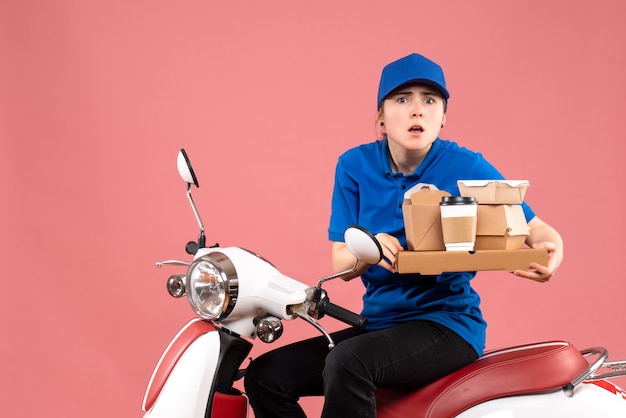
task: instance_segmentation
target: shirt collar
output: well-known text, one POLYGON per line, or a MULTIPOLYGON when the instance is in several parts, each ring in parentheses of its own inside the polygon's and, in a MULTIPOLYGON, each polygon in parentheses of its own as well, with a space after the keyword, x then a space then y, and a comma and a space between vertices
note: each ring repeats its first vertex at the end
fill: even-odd
MULTIPOLYGON (((411 175, 416 175, 421 176, 425 170, 435 158, 438 153, 441 146, 441 140, 438 138, 436 138, 431 147, 431 148, 425 158, 411 175)), ((401 173, 394 173, 391 166, 389 149, 387 136, 381 142, 380 154, 384 173, 387 175, 404 175, 401 173)))

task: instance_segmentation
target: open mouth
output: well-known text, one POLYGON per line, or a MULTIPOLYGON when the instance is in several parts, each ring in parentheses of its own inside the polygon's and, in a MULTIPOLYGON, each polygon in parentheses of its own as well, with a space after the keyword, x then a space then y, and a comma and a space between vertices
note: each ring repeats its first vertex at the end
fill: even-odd
POLYGON ((423 132, 423 128, 421 126, 417 125, 414 125, 409 128, 409 132, 414 133, 416 133, 423 132))

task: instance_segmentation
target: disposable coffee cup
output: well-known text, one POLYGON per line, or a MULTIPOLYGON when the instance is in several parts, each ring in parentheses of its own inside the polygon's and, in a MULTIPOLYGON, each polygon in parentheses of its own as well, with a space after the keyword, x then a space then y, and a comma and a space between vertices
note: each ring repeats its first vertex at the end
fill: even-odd
POLYGON ((476 235, 477 213, 478 203, 475 198, 471 197, 451 196, 443 196, 440 204, 443 239, 447 251, 473 251, 476 235))

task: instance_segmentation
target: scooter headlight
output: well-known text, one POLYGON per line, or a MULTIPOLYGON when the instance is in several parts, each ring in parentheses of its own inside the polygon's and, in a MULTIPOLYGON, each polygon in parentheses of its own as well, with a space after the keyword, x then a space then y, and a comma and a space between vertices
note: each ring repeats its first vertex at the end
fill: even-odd
POLYGON ((222 319, 227 317, 233 309, 237 300, 238 286, 238 280, 234 266, 228 257, 224 253, 214 252, 198 258, 190 265, 187 276, 186 291, 191 307, 199 317, 207 320, 222 319))

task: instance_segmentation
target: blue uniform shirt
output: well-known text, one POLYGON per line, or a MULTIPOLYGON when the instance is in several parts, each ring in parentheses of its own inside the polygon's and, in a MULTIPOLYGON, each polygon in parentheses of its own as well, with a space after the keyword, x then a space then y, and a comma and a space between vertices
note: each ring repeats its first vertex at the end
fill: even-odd
MULTIPOLYGON (((403 246, 407 247, 402 211, 404 192, 419 183, 431 184, 454 195, 459 195, 457 180, 505 179, 481 154, 461 147, 455 142, 437 139, 426 157, 412 175, 394 173, 391 167, 387 139, 355 147, 340 156, 336 169, 329 233, 329 240, 342 242, 345 229, 351 225, 359 225, 374 233, 385 232, 398 238, 403 246)), ((410 320, 429 320, 446 326, 461 336, 481 355, 484 349, 486 325, 479 307, 480 298, 470 285, 470 281, 477 272, 446 273, 436 276, 428 276, 417 274, 394 274, 378 266, 372 266, 361 276, 365 287, 363 315, 368 318, 368 330, 382 329, 410 320)), ((535 215, 527 204, 522 204, 526 220, 530 221, 535 215)))

